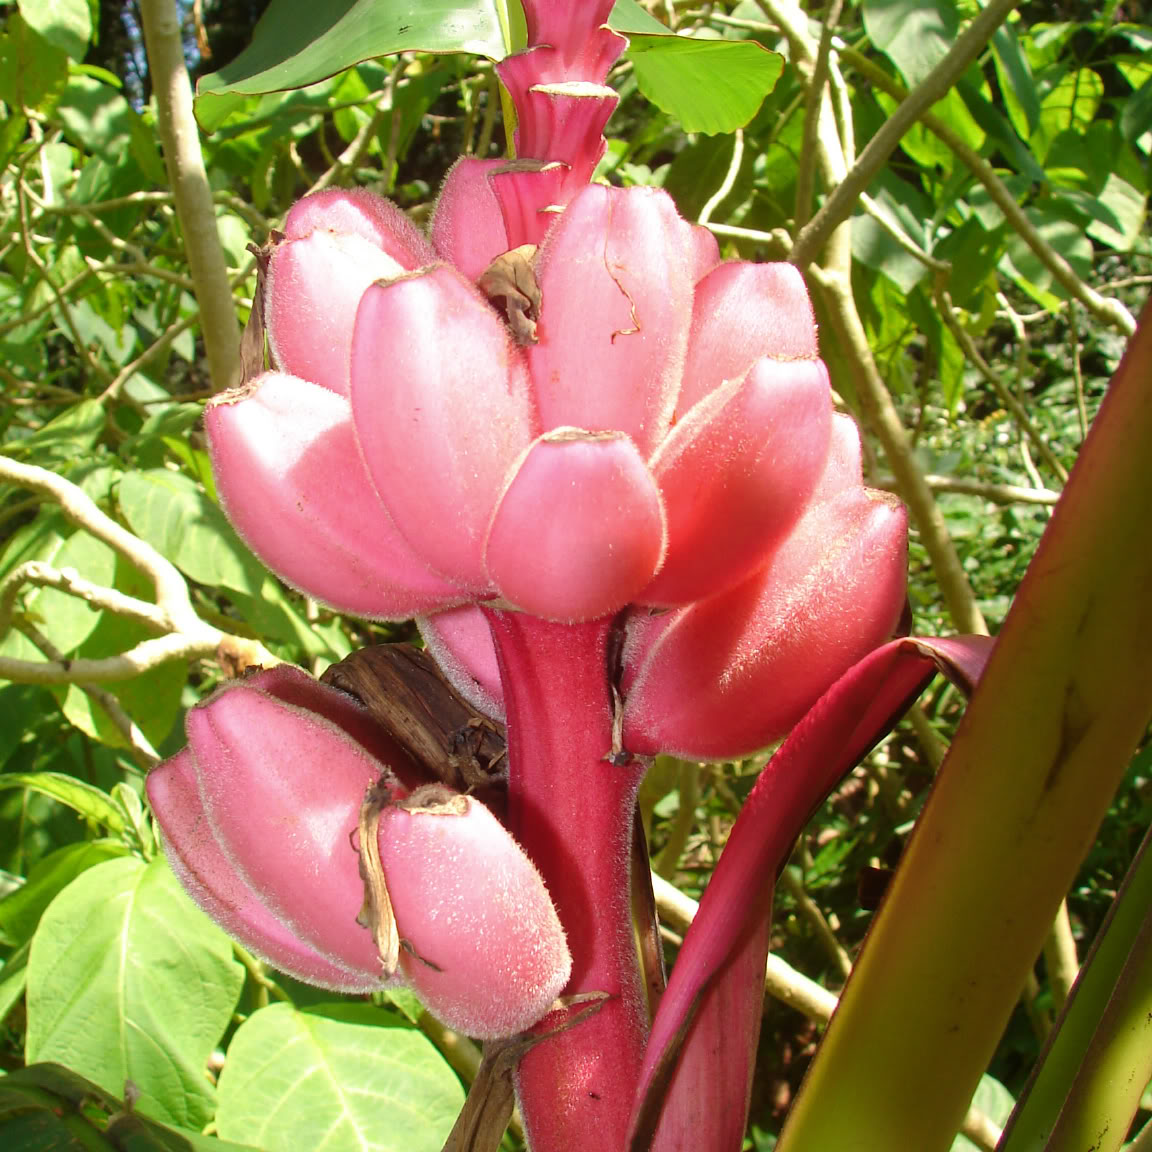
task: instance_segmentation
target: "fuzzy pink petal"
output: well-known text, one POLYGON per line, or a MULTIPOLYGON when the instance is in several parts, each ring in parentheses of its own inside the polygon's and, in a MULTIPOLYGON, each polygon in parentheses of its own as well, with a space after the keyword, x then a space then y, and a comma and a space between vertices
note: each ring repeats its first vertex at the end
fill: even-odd
POLYGON ((417 624, 427 649, 431 653, 454 688, 467 700, 487 715, 500 719, 504 717, 503 691, 493 638, 486 618, 477 604, 468 604, 419 618, 417 624))
POLYGON ((574 622, 605 616, 626 605, 649 581, 661 562, 665 545, 664 515, 659 492, 635 445, 621 433, 592 434, 574 429, 561 429, 538 440, 528 452, 496 511, 485 553, 489 574, 504 597, 526 612, 552 620, 574 622))
POLYGON ((561 924, 539 873, 517 843, 483 804, 459 794, 443 804, 421 808, 393 807, 382 812, 379 830, 380 854, 399 934, 408 946, 400 954, 405 979, 433 1014, 454 1030, 480 1038, 505 1037, 524 1031, 546 1013, 567 982, 572 963, 561 924))
POLYGON ((490 173, 504 164, 502 159, 484 160, 474 157, 462 157, 453 165, 443 183, 432 218, 431 241, 441 257, 451 263, 469 280, 476 281, 496 257, 507 251, 510 247, 502 213, 488 178, 490 173))
POLYGON ((692 282, 697 283, 722 262, 718 243, 714 234, 704 226, 686 223, 692 255, 692 282))
POLYGON ((151 772, 146 783, 149 800, 162 830, 166 857, 181 884, 198 905, 230 935, 278 969, 304 982, 340 991, 363 994, 383 986, 379 963, 364 971, 339 964, 299 938, 265 906, 260 893, 247 882, 216 837, 203 812, 197 780, 197 764, 191 748, 186 748, 151 772))
POLYGON ((402 791, 411 791, 430 782, 426 774, 395 742, 383 727, 356 698, 343 691, 320 682, 298 667, 284 663, 245 676, 244 684, 286 704, 314 713, 339 729, 357 743, 369 756, 383 764, 396 776, 402 791))
POLYGON ((345 397, 348 393, 351 343, 356 310, 364 290, 377 279, 390 279, 404 272, 404 267, 375 244, 359 235, 318 230, 298 240, 289 240, 276 247, 270 260, 265 309, 268 335, 274 364, 283 372, 317 383, 345 397))
POLYGON ((473 591, 482 593, 487 586, 482 560, 483 539, 510 469, 532 438, 532 418, 525 371, 502 323, 476 290, 452 269, 442 265, 421 275, 369 288, 360 305, 352 347, 352 410, 358 439, 372 479, 401 533, 433 569, 473 591))
POLYGON ((719 759, 748 754, 782 736, 840 673, 890 635, 899 618, 905 598, 906 512, 900 504, 884 494, 856 490, 812 507, 763 570, 733 590, 664 616, 634 618, 626 645, 624 679, 624 746, 636 754, 674 753, 688 758, 719 759))
POLYGON ((681 221, 668 194, 649 188, 612 189, 595 185, 585 188, 566 209, 538 251, 537 274, 542 296, 537 344, 526 351, 543 429, 571 426, 597 431, 620 430, 630 435, 643 454, 648 455, 664 435, 671 418, 684 359, 691 308, 692 250, 681 221))
POLYGON ((401 537, 376 496, 357 449, 347 399, 306 381, 278 374, 266 374, 239 389, 222 395, 209 406, 205 416, 217 488, 231 521, 254 552, 284 580, 339 610, 368 617, 401 619, 460 601, 461 591, 431 573, 401 537))
POLYGON ((379 779, 385 767, 333 724, 314 713, 289 705, 241 683, 225 688, 187 715, 187 732, 199 765, 200 794, 206 815, 219 842, 228 845, 233 864, 271 910, 301 938, 345 966, 364 973, 379 971, 380 961, 370 933, 355 922, 365 896, 352 841, 365 791, 379 779))
POLYGON ((735 586, 759 568, 779 545, 799 517, 820 476, 828 454, 832 409, 826 371, 820 361, 759 361, 745 379, 721 386, 688 412, 657 451, 650 463, 666 505, 669 544, 664 566, 639 599, 641 603, 660 605, 684 604, 735 586))
POLYGON ((366 189, 342 189, 334 188, 315 193, 297 202, 286 216, 284 230, 287 239, 295 240, 320 232, 359 236, 382 250, 404 268, 410 270, 432 262, 434 254, 425 237, 395 204, 366 189))
POLYGON ((780 360, 812 359, 817 356, 816 328, 811 303, 800 272, 788 263, 753 264, 742 262, 722 263, 696 285, 690 341, 677 411, 683 413, 724 381, 742 377, 762 356, 780 360))

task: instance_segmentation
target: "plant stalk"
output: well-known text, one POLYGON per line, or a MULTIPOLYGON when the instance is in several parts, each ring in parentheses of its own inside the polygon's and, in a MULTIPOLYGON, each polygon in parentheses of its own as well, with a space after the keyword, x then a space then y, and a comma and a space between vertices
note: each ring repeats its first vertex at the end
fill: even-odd
MULTIPOLYGON (((509 767, 508 826, 544 877, 566 932, 574 967, 565 994, 604 992, 610 997, 590 1018, 538 1044, 522 1059, 517 1076, 517 1091, 530 1147, 536 1152, 623 1148, 647 1033, 647 1014, 632 927, 629 870, 636 794, 644 770, 639 763, 611 764, 614 708, 608 672, 608 643, 613 623, 608 619, 573 625, 556 624, 518 613, 485 608, 495 642, 505 692, 509 767)), ((556 1012, 546 1018, 541 1030, 553 1030, 562 1018, 556 1012)))

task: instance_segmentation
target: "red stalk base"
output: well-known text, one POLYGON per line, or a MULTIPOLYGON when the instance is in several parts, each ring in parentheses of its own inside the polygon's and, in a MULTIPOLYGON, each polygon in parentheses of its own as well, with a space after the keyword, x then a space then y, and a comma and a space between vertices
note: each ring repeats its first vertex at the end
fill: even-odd
POLYGON ((485 608, 495 641, 505 693, 509 760, 508 826, 541 872, 557 908, 573 958, 573 974, 565 993, 607 992, 610 997, 593 1016, 531 1049, 520 1066, 516 1087, 532 1152, 623 1149, 648 1028, 631 917, 629 876, 635 796, 644 769, 636 762, 617 767, 605 760, 611 749, 613 709, 606 661, 610 619, 575 625, 552 623, 518 613, 485 608))

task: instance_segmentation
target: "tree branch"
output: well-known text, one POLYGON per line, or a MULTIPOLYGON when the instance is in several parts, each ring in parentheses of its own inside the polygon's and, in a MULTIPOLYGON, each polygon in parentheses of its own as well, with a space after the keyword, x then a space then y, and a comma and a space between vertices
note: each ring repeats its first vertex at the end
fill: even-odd
POLYGON ((831 194, 815 217, 800 230, 789 259, 802 270, 817 257, 837 225, 851 214, 858 198, 886 162, 905 134, 933 104, 944 97, 960 76, 984 48, 1000 25, 1021 0, 990 0, 955 41, 947 53, 925 78, 911 91, 870 141, 854 165, 831 194))
POLYGON ((221 390, 239 382, 239 327, 218 232, 212 192, 204 166, 197 127, 192 113, 192 92, 184 58, 180 19, 175 0, 141 0, 141 12, 146 50, 157 102, 159 131, 200 313, 201 327, 214 388, 221 390))

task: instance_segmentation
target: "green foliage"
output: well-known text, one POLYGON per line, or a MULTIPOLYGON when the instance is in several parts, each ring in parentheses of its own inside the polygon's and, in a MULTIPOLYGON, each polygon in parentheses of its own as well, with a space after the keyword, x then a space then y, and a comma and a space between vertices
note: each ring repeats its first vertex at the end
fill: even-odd
POLYGON ((260 1009, 239 1028, 230 1046, 228 1062, 220 1080, 217 1126, 222 1137, 253 1143, 269 1152, 284 1152, 329 1141, 332 1147, 379 1152, 435 1152, 442 1147, 464 1100, 459 1083, 428 1039, 391 1014, 367 1005, 338 1004, 297 1011, 283 1003, 260 1009))
MULTIPOLYGON (((182 746, 182 713, 229 672, 211 653, 98 685, 0 682, 0 1052, 0 1146, 129 1147, 122 1124, 144 1148, 263 1148, 398 1149, 439 1148, 461 1101, 460 1083, 431 1042, 391 1011, 352 1001, 327 1002, 234 949, 186 899, 161 860, 141 795, 141 767, 182 746), (136 1112, 123 1109, 126 1079, 141 1092, 136 1112)), ((1114 5, 1065 23, 1031 5, 998 30, 986 52, 903 141, 852 214, 852 288, 874 357, 926 474, 979 607, 996 631, 1049 517, 1048 493, 1059 489, 1123 348, 1124 338, 1072 298, 1051 254, 1094 290, 1136 309, 1152 277, 1146 214, 1152 141, 1152 27, 1117 20, 1114 5), (969 155, 986 162, 1027 223, 1010 218, 969 155), (1014 399, 1060 468, 1054 469, 1005 398, 1014 399)), ((204 622, 317 672, 355 647, 405 632, 339 618, 278 583, 249 553, 218 507, 199 418, 209 388, 191 276, 158 141, 155 103, 141 99, 143 56, 100 56, 88 0, 23 0, 0 7, 0 454, 72 480, 106 516, 155 549, 189 582, 192 607, 204 622)), ((516 4, 276 0, 239 57, 190 61, 203 75, 196 107, 221 243, 242 322, 252 306, 256 270, 249 251, 318 180, 377 188, 424 221, 446 169, 460 153, 499 156, 506 145, 493 63, 524 35, 516 4)), ((706 211, 727 257, 778 260, 827 192, 826 176, 803 147, 809 93, 795 53, 755 0, 704 6, 616 4, 611 23, 632 41, 612 79, 621 95, 599 176, 614 183, 664 186, 692 220, 706 211), (797 203, 801 169, 816 179, 812 203, 797 203), (663 22, 674 7, 683 23, 672 36, 663 22)), ((933 776, 934 743, 950 740, 962 707, 950 689, 933 689, 915 730, 906 724, 836 794, 799 843, 791 866, 810 902, 781 887, 773 948, 805 974, 836 990, 843 974, 824 927, 853 955, 871 921, 857 888, 894 866, 933 776)), ((911 87, 931 72, 977 5, 861 0, 843 5, 833 59, 859 153, 911 87)), ((758 764, 654 770, 643 797, 652 852, 683 891, 702 890, 758 764)), ((33 561, 152 605, 153 580, 39 493, 0 485, 0 585, 33 561)), ((43 662, 48 644, 65 660, 114 658, 158 629, 57 588, 24 583, 12 593, 12 627, 0 616, 0 657, 43 662)), ((1151 815, 1152 764, 1146 751, 1134 764, 1069 899, 1081 955, 1097 932, 1151 815)), ((819 1032, 794 1011, 770 1008, 752 1104, 757 1146, 769 1148, 819 1032)), ((1051 1018, 1052 994, 1041 964, 1038 989, 1012 1020, 975 1101, 998 1124, 1021 1094, 1051 1018)), ((910 599, 916 631, 948 632, 952 621, 922 538, 912 532, 910 599)), ((853 350, 839 340, 816 292, 822 351, 844 407, 862 416, 853 350)), ((866 465, 872 483, 895 486, 885 448, 870 435, 866 465)))

